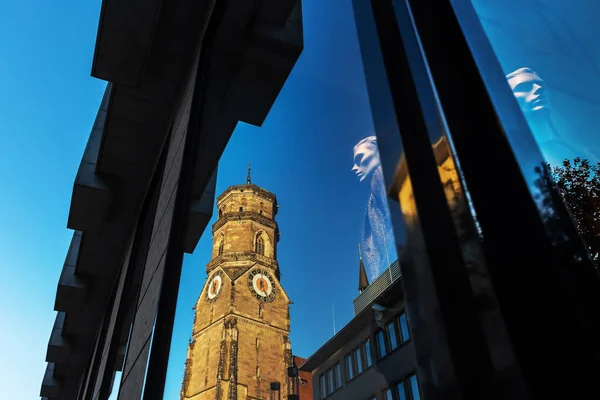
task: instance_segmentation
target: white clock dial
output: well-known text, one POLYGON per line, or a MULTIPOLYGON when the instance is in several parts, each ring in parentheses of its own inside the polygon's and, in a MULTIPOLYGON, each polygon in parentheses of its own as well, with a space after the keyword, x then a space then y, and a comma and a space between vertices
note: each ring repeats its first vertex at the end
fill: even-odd
POLYGON ((251 291, 258 300, 263 301, 273 301, 275 294, 275 287, 273 281, 273 279, 267 271, 258 269, 250 272, 248 279, 248 285, 251 291))
POLYGON ((261 273, 254 275, 253 280, 252 278, 253 287, 257 294, 263 297, 269 296, 272 292, 273 287, 269 277, 261 273))
POLYGON ((216 298, 220 292, 223 284, 222 279, 220 275, 217 275, 213 277, 213 278, 210 282, 208 287, 207 296, 209 300, 212 300, 216 298))

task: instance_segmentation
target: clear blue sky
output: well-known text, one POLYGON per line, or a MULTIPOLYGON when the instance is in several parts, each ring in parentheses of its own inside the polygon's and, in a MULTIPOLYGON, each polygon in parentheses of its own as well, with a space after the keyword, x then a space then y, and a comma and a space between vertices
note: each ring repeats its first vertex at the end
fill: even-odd
MULTIPOLYGON (((0 110, 0 181, 2 185, 0 200, 0 316, 0 399, 36 399, 45 368, 46 347, 55 315, 53 308, 56 286, 72 233, 65 229, 73 181, 106 84, 89 76, 98 23, 100 1, 53 0, 0 1, 0 110)), ((335 307, 335 323, 339 330, 352 316, 352 300, 357 293, 357 249, 368 188, 358 183, 352 172, 352 146, 360 139, 373 133, 350 1, 304 0, 305 50, 262 128, 238 125, 220 163, 218 193, 230 185, 244 182, 248 160, 253 162, 253 182, 277 194, 281 209, 277 217, 282 235, 278 246, 283 285, 292 300, 292 342, 295 354, 307 357, 333 335, 332 302, 335 307)), ((526 65, 538 70, 555 94, 555 104, 563 119, 573 120, 573 138, 589 144, 596 133, 599 118, 585 102, 568 103, 577 91, 561 86, 556 61, 502 45, 502 33, 489 30, 506 71, 526 65)), ((193 316, 191 309, 205 280, 211 242, 209 228, 193 254, 185 257, 165 399, 177 399, 193 316)), ((587 91, 594 100, 599 91, 597 87, 587 91)))

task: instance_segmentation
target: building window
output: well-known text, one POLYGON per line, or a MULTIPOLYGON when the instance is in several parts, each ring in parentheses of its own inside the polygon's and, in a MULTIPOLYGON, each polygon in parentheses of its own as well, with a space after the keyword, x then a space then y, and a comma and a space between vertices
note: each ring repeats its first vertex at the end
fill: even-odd
POLYGON ((239 207, 239 211, 240 213, 243 212, 243 207, 239 207))
POLYGON ((389 342, 388 342, 390 347, 390 351, 395 349, 398 347, 398 343, 395 330, 395 326, 394 322, 390 322, 386 327, 387 334, 389 342))
POLYGON ((361 349, 359 348, 357 348, 354 352, 355 363, 356 367, 356 373, 358 374, 362 373, 363 369, 361 353, 361 349))
POLYGON ((379 358, 381 358, 385 357, 387 353, 385 337, 384 331, 381 330, 376 333, 377 349, 379 358))
POLYGON ((416 374, 412 374, 409 378, 410 385, 410 389, 412 400, 420 400, 420 394, 419 390, 417 377, 416 374))
POLYGON ((383 391, 383 399, 386 400, 393 400, 392 390, 388 388, 383 391))
POLYGON ((406 314, 402 313, 391 322, 387 324, 384 330, 379 330, 376 335, 377 354, 378 358, 383 358, 390 352, 396 349, 403 343, 411 339, 407 321, 406 314))
POLYGON ((264 241, 262 234, 258 234, 255 241, 255 252, 261 255, 264 255, 265 250, 264 241))
POLYGON ((372 366, 372 360, 371 351, 370 340, 367 340, 363 345, 363 350, 365 357, 365 367, 368 368, 372 366))
POLYGON ((410 340, 410 334, 408 326, 406 314, 402 313, 399 318, 399 322, 401 335, 401 338, 403 342, 410 340))
POLYGON ((328 391, 326 392, 329 394, 333 393, 334 389, 334 380, 333 369, 332 371, 331 369, 327 371, 327 387, 328 391))
POLYGON ((335 389, 337 389, 341 387, 342 385, 342 380, 341 367, 339 363, 334 366, 335 376, 335 389))
POLYGON ((348 380, 349 381, 353 379, 354 377, 354 371, 352 359, 352 355, 351 354, 347 356, 346 356, 345 360, 346 368, 346 372, 348 380))
POLYGON ((396 385, 396 387, 397 391, 399 400, 407 400, 406 392, 405 389, 404 382, 401 382, 396 385))
POLYGON ((323 399, 327 396, 326 389, 326 378, 324 374, 320 376, 319 382, 320 398, 323 399))
POLYGON ((222 255, 224 250, 224 238, 225 237, 221 236, 218 247, 218 255, 222 255))
POLYGON ((413 373, 404 379, 400 382, 396 384, 396 392, 399 400, 420 400, 420 394, 418 384, 417 376, 413 373))

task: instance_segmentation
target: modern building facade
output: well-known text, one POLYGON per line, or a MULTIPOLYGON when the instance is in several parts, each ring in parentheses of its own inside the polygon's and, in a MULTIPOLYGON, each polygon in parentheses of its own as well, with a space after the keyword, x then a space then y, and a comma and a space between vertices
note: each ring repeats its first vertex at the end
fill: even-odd
MULTIPOLYGON (((363 289, 354 302, 356 316, 332 338, 305 361, 300 370, 312 373, 314 399, 349 400, 420 400, 415 355, 406 313, 399 265, 396 261, 370 285, 363 289)), ((361 260, 359 271, 363 271, 364 267, 361 260)), ((364 283, 359 278, 359 287, 364 283)))
POLYGON ((280 281, 280 270, 277 260, 278 226, 275 219, 278 209, 276 196, 251 182, 249 170, 247 184, 231 186, 217 198, 218 219, 212 227, 213 241, 212 259, 206 266, 208 277, 195 306, 195 316, 181 393, 181 400, 209 400, 266 399, 271 397, 271 384, 278 384, 280 397, 286 399, 289 394, 297 394, 297 387, 290 387, 287 369, 295 366, 290 339, 290 301, 280 281))
MULTIPOLYGON (((119 399, 162 398, 183 255, 193 251, 212 214, 217 162, 238 121, 261 125, 304 46, 300 1, 193 1, 189 0, 129 2, 103 0, 91 75, 108 83, 75 180, 67 225, 74 233, 58 285, 54 308, 58 312, 46 354, 47 368, 41 387, 43 399, 106 400, 115 386, 119 399), (113 383, 116 371, 122 371, 120 382, 113 383)), ((271 247, 276 237, 269 237, 271 247)))

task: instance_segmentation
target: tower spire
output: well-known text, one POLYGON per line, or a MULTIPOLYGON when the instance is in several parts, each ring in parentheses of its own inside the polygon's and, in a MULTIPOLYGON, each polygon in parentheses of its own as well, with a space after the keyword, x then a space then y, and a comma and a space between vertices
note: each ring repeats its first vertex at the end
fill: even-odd
POLYGON ((249 161, 248 165, 247 180, 247 184, 251 184, 251 164, 249 161))
POLYGON ((360 248, 360 244, 358 244, 359 258, 359 288, 358 286, 359 293, 362 293, 369 285, 369 283, 364 265, 360 248))

